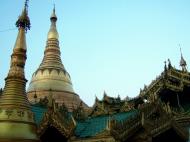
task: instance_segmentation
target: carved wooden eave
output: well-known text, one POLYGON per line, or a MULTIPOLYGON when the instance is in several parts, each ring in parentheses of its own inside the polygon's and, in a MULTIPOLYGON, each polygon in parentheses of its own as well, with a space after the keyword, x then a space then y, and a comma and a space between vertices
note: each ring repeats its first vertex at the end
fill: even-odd
POLYGON ((190 116, 188 115, 184 115, 182 116, 175 116, 175 118, 176 122, 180 124, 181 125, 186 127, 186 126, 190 125, 190 116))
POLYGON ((111 124, 111 128, 110 132, 111 134, 115 139, 116 140, 121 141, 121 142, 126 140, 133 135, 141 128, 141 124, 139 115, 136 116, 125 121, 122 121, 120 122, 112 120, 111 124))
POLYGON ((111 142, 115 142, 115 141, 112 135, 111 135, 109 130, 106 129, 104 130, 103 131, 99 133, 94 136, 83 138, 75 137, 73 137, 69 140, 76 142, 109 142, 107 141, 111 142))
POLYGON ((96 137, 94 136, 95 137, 85 138, 80 138, 72 137, 70 140, 70 141, 75 142, 116 142, 114 138, 111 136, 96 137))
POLYGON ((104 130, 100 133, 97 134, 93 137, 97 138, 110 137, 111 135, 110 136, 110 131, 106 129, 104 130))
POLYGON ((141 96, 145 97, 151 94, 158 94, 162 90, 166 88, 171 90, 174 91, 179 92, 183 91, 184 86, 190 86, 190 73, 181 71, 176 69, 172 67, 168 69, 161 73, 161 75, 159 76, 154 80, 152 82, 149 86, 147 86, 142 90, 140 92, 139 96, 141 96), (175 81, 179 83, 177 85, 175 82, 175 81))
POLYGON ((140 112, 134 117, 130 119, 119 122, 116 121, 112 123, 111 132, 112 136, 117 140, 123 142, 121 141, 125 141, 131 137, 135 135, 137 135, 137 137, 140 137, 146 139, 149 137, 155 137, 163 133, 172 128, 172 129, 176 131, 176 132, 182 139, 187 140, 189 136, 188 131, 182 128, 175 120, 171 114, 169 114, 163 109, 161 104, 155 103, 151 103, 153 104, 149 104, 140 109, 140 112), (137 132, 141 131, 141 132, 137 134, 137 132))
MULTIPOLYGON (((90 116, 96 116, 104 114, 106 114, 104 103, 104 101, 99 101, 101 100, 96 99, 95 103, 92 108, 91 111, 90 116)), ((106 96, 107 98, 107 95, 104 94, 104 99, 105 97, 106 96)))
POLYGON ((128 105, 130 106, 126 106, 127 102, 126 100, 121 100, 119 96, 116 98, 110 97, 104 93, 104 95, 103 100, 99 100, 96 98, 95 104, 93 106, 91 110, 90 116, 94 116, 103 115, 112 114, 120 112, 128 111, 131 106, 131 104, 128 105))
POLYGON ((97 106, 96 106, 94 107, 93 107, 91 112, 90 115, 91 116, 96 116, 104 114, 106 114, 105 110, 101 107, 97 106))
POLYGON ((37 132, 39 136, 43 135, 43 134, 46 130, 47 128, 51 126, 57 129, 61 134, 67 138, 71 137, 73 135, 76 124, 75 120, 72 117, 72 115, 70 119, 69 119, 57 110, 53 109, 54 108, 49 108, 47 112, 44 113, 43 118, 41 122, 38 127, 37 132))
MULTIPOLYGON (((148 110, 143 110, 145 114, 144 119, 144 126, 141 121, 141 123, 144 128, 146 128, 146 127, 150 130, 150 134, 152 137, 156 137, 157 136, 172 128, 182 139, 187 140, 189 136, 189 135, 188 131, 184 129, 181 125, 179 125, 175 119, 176 118, 172 115, 172 111, 170 111, 170 108, 165 109, 165 105, 158 100, 151 104, 150 105, 150 106, 144 108, 148 110), (154 117, 156 113, 158 116, 157 115, 156 120, 154 117)), ((141 119, 142 121, 142 118, 141 119)))

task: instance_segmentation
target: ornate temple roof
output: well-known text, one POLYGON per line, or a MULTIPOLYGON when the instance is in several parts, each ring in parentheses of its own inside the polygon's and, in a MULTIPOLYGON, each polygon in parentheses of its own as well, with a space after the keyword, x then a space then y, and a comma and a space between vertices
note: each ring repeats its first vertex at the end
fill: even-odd
POLYGON ((153 93, 157 94, 161 92, 160 91, 166 88, 167 88, 173 91, 179 92, 183 91, 184 87, 186 86, 190 86, 190 73, 188 72, 184 72, 183 70, 179 70, 172 66, 170 61, 169 60, 168 66, 165 66, 165 70, 154 80, 147 86, 145 85, 143 89, 140 90, 140 92, 139 96, 145 96, 149 95, 153 93))
MULTIPOLYGON (((111 133, 116 140, 121 142, 130 141, 135 141, 140 139, 142 141, 148 141, 149 137, 154 138, 161 134, 166 132, 169 130, 174 130, 179 136, 182 140, 183 141, 187 141, 189 137, 189 135, 188 130, 184 128, 176 121, 174 116, 168 111, 165 108, 158 99, 154 101, 149 103, 150 104, 145 104, 139 108, 137 115, 136 115, 131 119, 125 119, 120 121, 116 121, 112 123, 112 126, 111 133), (138 133, 140 132, 141 134, 138 133)), ((174 133, 173 138, 175 135, 174 133)))
POLYGON ((46 98, 45 98, 43 102, 40 102, 32 105, 32 111, 34 112, 35 116, 35 121, 37 125, 37 134, 41 136, 49 127, 53 127, 59 130, 59 132, 67 138, 74 134, 73 133, 76 123, 70 112, 68 112, 68 109, 64 106, 58 106, 58 105, 52 97, 53 96, 46 98))
MULTIPOLYGON (((58 119, 65 119, 65 113, 69 115, 69 118, 73 117, 73 120, 75 124, 73 131, 73 136, 74 136, 79 139, 84 138, 95 137, 100 134, 111 129, 111 121, 122 121, 130 119, 134 117, 138 114, 138 110, 134 109, 130 110, 126 112, 121 112, 113 114, 107 115, 109 114, 104 114, 96 116, 85 116, 87 117, 81 119, 77 119, 75 116, 75 111, 73 112, 68 112, 67 108, 63 106, 57 106, 53 98, 49 97, 51 98, 47 98, 40 102, 36 104, 32 105, 32 111, 33 111, 35 115, 35 119, 37 126, 38 124, 38 130, 39 128, 41 132, 42 131, 41 129, 44 129, 45 125, 51 125, 51 123, 55 123, 51 120, 55 120, 57 123, 61 120, 58 119), (62 116, 59 118, 54 119, 50 117, 54 117, 56 115, 62 116), (47 113, 50 118, 49 119, 45 119, 46 116, 47 118, 47 113), (47 105, 50 103, 48 102, 52 102, 51 105, 47 105), (41 128, 42 124, 46 124, 42 126, 44 127, 42 128, 41 128), (61 112, 66 112, 64 113, 59 113, 61 112), (48 123, 46 122, 49 121, 48 123)), ((61 126, 62 124, 65 128, 65 125, 62 121, 61 126)), ((79 109, 82 110, 81 106, 79 106, 79 109)))
MULTIPOLYGON (((127 112, 122 112, 111 115, 104 115, 92 117, 86 117, 85 119, 81 120, 76 120, 75 118, 75 126, 73 135, 77 137, 78 138, 83 138, 92 137, 102 133, 103 132, 109 129, 110 129, 110 122, 113 120, 118 121, 122 121, 127 120, 133 117, 137 114, 138 111, 136 110, 132 110, 127 112)), ((48 113, 49 113, 50 110, 49 108, 39 104, 34 104, 36 105, 32 105, 32 110, 35 114, 35 120, 37 124, 39 129, 40 129, 40 127, 41 123, 45 123, 44 120, 45 115, 48 113)), ((56 113, 54 114, 58 114, 60 108, 58 108, 52 113, 51 111, 52 115, 55 111, 56 113)), ((69 113, 71 117, 74 114, 70 113, 69 113)), ((62 118, 66 117, 65 116, 61 114, 62 118)), ((59 121, 58 119, 55 121, 59 121)), ((62 125, 64 126, 63 122, 62 125)), ((52 120, 50 119, 49 119, 50 121, 52 120)), ((50 123, 52 123, 51 121, 50 123)))
POLYGON ((103 99, 101 100, 99 100, 96 96, 95 102, 91 110, 90 115, 91 116, 108 115, 110 115, 123 112, 127 112, 127 111, 135 109, 135 100, 130 100, 132 99, 128 100, 128 99, 121 100, 120 96, 116 97, 116 98, 108 96, 104 91, 103 99))
POLYGON ((76 126, 75 133, 76 137, 84 138, 87 137, 91 137, 95 136, 100 133, 108 129, 110 129, 109 126, 111 124, 109 124, 111 120, 115 120, 119 121, 126 120, 132 117, 136 114, 137 111, 136 110, 132 110, 127 112, 117 113, 113 115, 105 115, 89 118, 88 118, 83 121, 78 121, 76 126))
POLYGON ((46 49, 45 47, 44 57, 39 67, 34 73, 28 89, 27 91, 30 92, 34 91, 49 90, 62 91, 74 93, 73 89, 72 84, 69 73, 66 70, 61 60, 61 54, 59 44, 59 35, 57 31, 56 25, 57 17, 55 13, 55 8, 54 6, 53 12, 50 18, 51 24, 50 29, 48 33, 47 40, 46 49))
POLYGON ((165 103, 168 107, 169 105, 172 113, 180 123, 184 123, 187 121, 189 121, 190 107, 189 103, 190 99, 189 95, 190 87, 190 74, 186 69, 186 64, 182 64, 184 65, 181 70, 177 69, 171 65, 171 63, 169 59, 168 61, 168 65, 165 64, 165 68, 163 72, 154 80, 147 86, 145 85, 144 89, 140 89, 139 99, 148 101, 147 102, 147 103, 155 99, 155 98, 159 98, 163 103, 165 103))

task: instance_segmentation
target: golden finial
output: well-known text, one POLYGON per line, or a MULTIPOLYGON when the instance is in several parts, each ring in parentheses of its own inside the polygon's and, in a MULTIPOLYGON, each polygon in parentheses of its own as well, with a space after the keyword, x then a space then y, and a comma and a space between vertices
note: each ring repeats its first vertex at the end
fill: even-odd
POLYGON ((25 0, 25 7, 24 7, 28 13, 28 4, 29 0, 25 0))
POLYGON ((50 19, 53 21, 56 21, 57 19, 57 17, 55 13, 55 5, 54 3, 53 12, 50 19))
POLYGON ((21 27, 25 29, 26 31, 29 30, 30 30, 31 24, 30 25, 30 20, 28 16, 28 1, 30 0, 26 0, 25 3, 24 9, 22 13, 19 17, 19 18, 16 23, 16 27, 20 28, 21 27))
POLYGON ((57 17, 55 13, 55 4, 53 10, 53 11, 50 18, 51 22, 51 26, 49 31, 48 34, 48 39, 58 39, 59 37, 59 35, 57 31, 56 26, 57 17))
POLYGON ((54 2, 54 7, 53 11, 55 14, 55 4, 54 2))

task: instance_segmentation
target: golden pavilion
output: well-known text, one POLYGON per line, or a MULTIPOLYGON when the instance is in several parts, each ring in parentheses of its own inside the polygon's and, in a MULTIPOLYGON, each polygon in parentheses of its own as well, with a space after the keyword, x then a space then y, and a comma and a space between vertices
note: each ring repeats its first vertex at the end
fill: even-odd
POLYGON ((181 69, 177 69, 172 65, 170 60, 166 62, 162 73, 152 81, 150 85, 145 85, 136 98, 127 98, 123 100, 118 96, 117 98, 110 97, 105 91, 103 95, 103 99, 96 98, 93 106, 89 107, 82 101, 77 93, 73 89, 70 75, 66 70, 62 62, 59 44, 59 35, 56 26, 57 17, 54 8, 50 18, 51 24, 47 37, 47 40, 43 59, 38 69, 34 72, 27 91, 26 90, 26 81, 24 70, 25 64, 27 57, 26 53, 27 49, 25 36, 26 31, 30 29, 30 20, 28 14, 28 0, 26 0, 24 8, 16 23, 18 29, 18 33, 11 57, 11 62, 9 71, 5 81, 5 87, 0 90, 0 142, 162 142, 170 141, 183 142, 187 142, 189 139, 190 117, 190 73, 187 69, 187 64, 182 54, 180 62, 181 69))

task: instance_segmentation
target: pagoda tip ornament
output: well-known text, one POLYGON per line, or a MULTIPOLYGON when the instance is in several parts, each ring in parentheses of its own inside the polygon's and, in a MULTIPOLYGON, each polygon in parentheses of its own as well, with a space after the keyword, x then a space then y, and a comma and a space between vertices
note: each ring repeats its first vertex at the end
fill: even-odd
POLYGON ((26 0, 25 3, 24 10, 23 10, 21 15, 19 17, 16 23, 16 27, 21 28, 19 27, 23 27, 26 31, 29 30, 30 30, 31 24, 30 25, 30 20, 28 16, 28 1, 30 0, 26 0))

